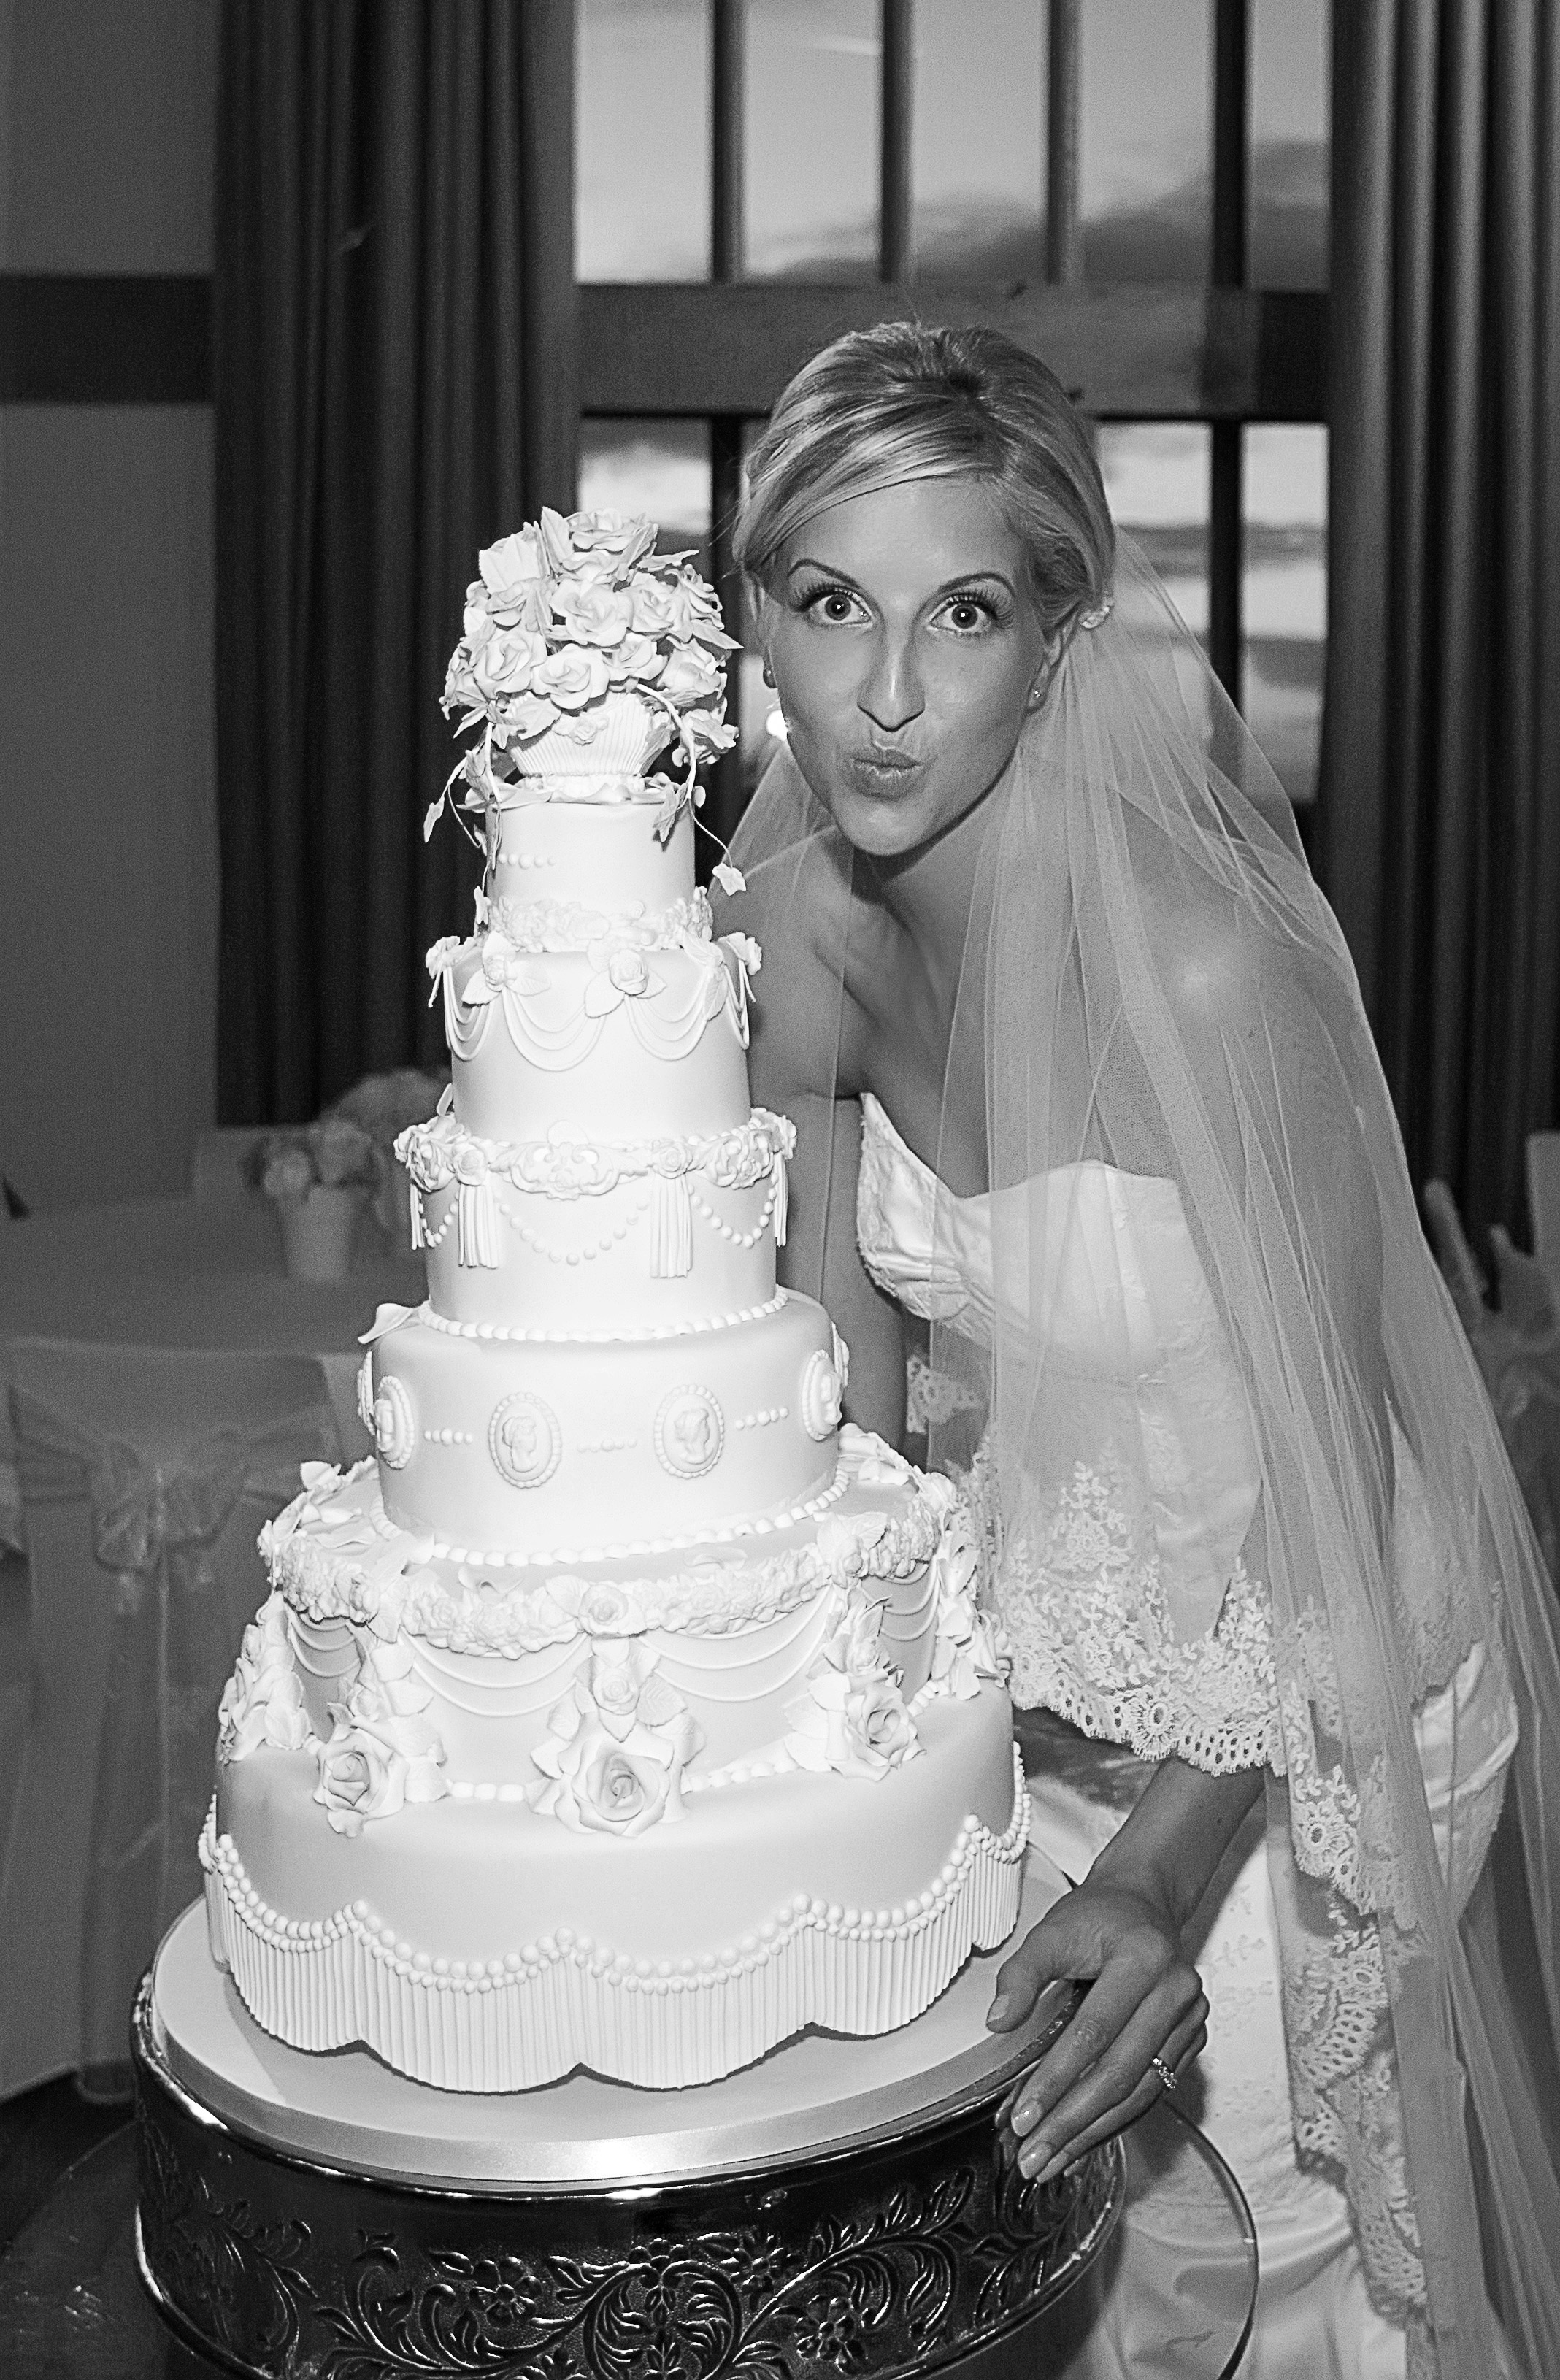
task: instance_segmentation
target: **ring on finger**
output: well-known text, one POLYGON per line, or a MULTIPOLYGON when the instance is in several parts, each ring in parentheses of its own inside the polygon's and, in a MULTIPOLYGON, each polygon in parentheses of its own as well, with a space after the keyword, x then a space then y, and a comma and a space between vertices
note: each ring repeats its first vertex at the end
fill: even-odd
POLYGON ((1151 2057, 1150 2065, 1166 2093, 1174 2094, 1179 2086, 1179 2079, 1173 2068, 1159 2055, 1151 2057))

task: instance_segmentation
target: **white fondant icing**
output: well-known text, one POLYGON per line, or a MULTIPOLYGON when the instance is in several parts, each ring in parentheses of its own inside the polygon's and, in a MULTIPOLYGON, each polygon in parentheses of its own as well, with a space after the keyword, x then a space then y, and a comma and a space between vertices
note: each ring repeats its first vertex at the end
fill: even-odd
POLYGON ((806 1503, 830 1489, 835 1469, 835 1434, 809 1432, 797 1413, 762 1433, 726 1434, 720 1416, 759 1403, 791 1406, 809 1355, 829 1348, 828 1319, 813 1301, 792 1294, 775 1311, 736 1329, 713 1330, 694 1344, 685 1336, 618 1341, 607 1359, 595 1343, 470 1342, 414 1323, 394 1334, 392 1359, 423 1426, 478 1436, 477 1446, 416 1441, 405 1463, 383 1474, 384 1507, 392 1522, 450 1545, 507 1550, 532 1560, 575 1544, 582 1517, 599 1527, 603 1517, 577 1471, 579 1443, 607 1435, 639 1441, 619 1458, 614 1505, 639 1539, 696 1539, 806 1503), (556 1422, 556 1460, 526 1479, 528 1494, 518 1500, 489 1434, 495 1407, 522 1391, 543 1402, 556 1422))
POLYGON ((908 2023, 943 1989, 971 1951, 1005 1940, 1016 1919, 1029 1805, 1009 1738, 1005 1697, 989 1703, 936 1705, 928 1755, 873 1782, 800 1775, 761 1778, 692 1797, 682 1822, 625 1841, 556 1828, 521 1803, 470 1790, 337 1846, 311 1808, 296 1758, 276 1754, 226 1773, 258 1791, 220 1796, 201 1842, 212 1937, 256 2022, 296 2046, 322 2050, 362 2040, 397 2070, 446 2088, 491 2091, 530 2088, 581 2065, 650 2088, 709 2080, 750 2061, 808 2023, 865 2034, 908 2023), (342 1889, 344 1854, 363 1881, 342 1889))

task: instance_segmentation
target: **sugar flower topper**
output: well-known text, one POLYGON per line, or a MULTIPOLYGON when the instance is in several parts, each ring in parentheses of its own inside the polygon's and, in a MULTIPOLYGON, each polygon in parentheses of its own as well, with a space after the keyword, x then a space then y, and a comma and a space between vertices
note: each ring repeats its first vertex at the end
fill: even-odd
POLYGON ((639 712, 638 739, 644 759, 672 745, 686 771, 686 784, 669 793, 669 819, 691 797, 697 767, 736 743, 736 730, 725 722, 725 655, 738 648, 724 627, 717 593, 690 565, 687 553, 656 554, 654 521, 608 511, 578 511, 565 517, 545 508, 540 517, 479 552, 479 576, 467 589, 462 636, 449 664, 441 705, 462 738, 474 738, 424 822, 429 835, 457 780, 465 784, 463 807, 483 808, 528 772, 527 751, 548 738, 548 772, 588 773, 597 763, 591 747, 622 729, 625 702, 639 712))

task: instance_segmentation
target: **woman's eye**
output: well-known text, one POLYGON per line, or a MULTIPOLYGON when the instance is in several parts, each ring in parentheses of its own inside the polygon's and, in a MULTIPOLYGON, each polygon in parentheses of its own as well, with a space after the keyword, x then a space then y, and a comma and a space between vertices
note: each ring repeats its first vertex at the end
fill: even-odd
POLYGON ((822 588, 805 600, 805 609, 815 617, 830 624, 844 623, 853 616, 856 600, 851 591, 842 588, 822 588))
POLYGON ((948 625, 958 634, 977 634, 989 625, 993 616, 990 607, 981 600, 967 595, 949 599, 942 616, 948 625))

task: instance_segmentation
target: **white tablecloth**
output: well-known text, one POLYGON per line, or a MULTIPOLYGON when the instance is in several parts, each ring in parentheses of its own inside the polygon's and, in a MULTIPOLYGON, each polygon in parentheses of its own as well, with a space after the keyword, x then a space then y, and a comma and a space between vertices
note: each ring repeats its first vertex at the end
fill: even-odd
POLYGON ((368 1451, 355 1402, 359 1336, 383 1299, 414 1304, 424 1293, 421 1259, 387 1257, 373 1225, 364 1223, 360 1267, 338 1286, 291 1282, 284 1272, 276 1217, 262 1197, 159 1201, 30 1220, 0 1231, 0 1541, 21 1542, 30 1519, 47 1610, 31 1596, 20 1629, 13 1595, 0 1647, 0 2097, 72 2066, 119 2059, 134 1979, 154 1947, 165 1899, 194 1888, 192 1849, 205 1796, 220 1683, 264 1584, 252 1551, 259 1519, 286 1500, 301 1460, 329 1451, 318 1419, 320 1373, 326 1378, 344 1454, 368 1451), (38 1400, 35 1359, 24 1410, 30 1513, 22 1511, 10 1402, 20 1338, 105 1344, 90 1375, 123 1422, 108 1428, 65 1393, 38 1400), (256 1415, 253 1366, 210 1363, 180 1404, 180 1353, 212 1350, 267 1361, 307 1356, 300 1411, 256 1415), (48 1491, 54 1471, 81 1475, 81 1494, 48 1491), (174 1407, 183 1414, 165 1477, 163 1442, 174 1407), (199 1396, 201 1427, 188 1439, 189 1397, 199 1396), (102 1544, 107 1497, 113 1545, 102 1544))

